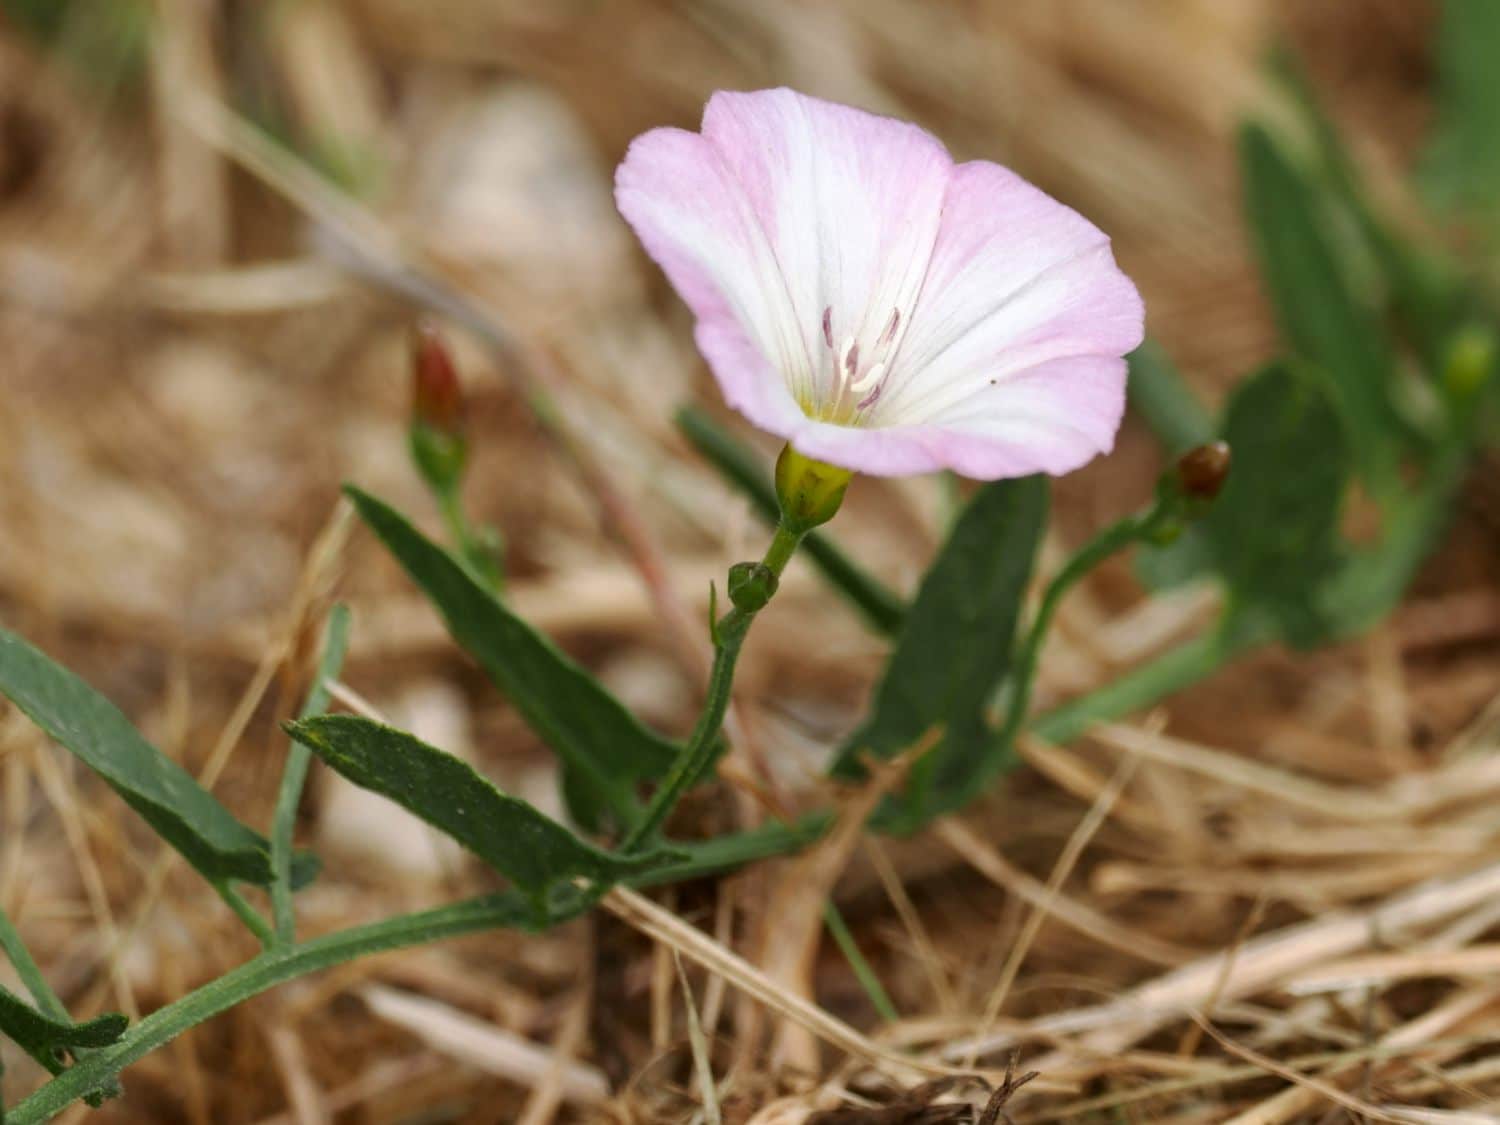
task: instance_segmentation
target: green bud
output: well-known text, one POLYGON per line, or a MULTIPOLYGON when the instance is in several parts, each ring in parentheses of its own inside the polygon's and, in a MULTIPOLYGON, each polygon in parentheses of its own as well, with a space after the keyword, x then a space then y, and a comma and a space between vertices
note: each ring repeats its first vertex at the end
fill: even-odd
POLYGON ((755 613, 764 607, 776 593, 779 583, 776 573, 760 562, 742 562, 732 565, 729 571, 727 585, 729 598, 736 608, 746 613, 755 613))
POLYGON ((1482 324, 1469 324, 1458 331, 1448 343, 1442 375, 1444 387, 1453 400, 1460 403, 1469 403, 1494 374, 1500 354, 1500 344, 1492 327, 1482 324))
POLYGON ((784 525, 790 530, 803 533, 830 520, 838 510, 854 472, 809 458, 798 452, 788 443, 781 452, 775 468, 775 486, 784 525))
POLYGON ((1157 503, 1143 530, 1145 539, 1158 546, 1168 545, 1180 537, 1188 523, 1203 517, 1210 510, 1228 479, 1232 458, 1230 446, 1221 440, 1198 446, 1183 454, 1170 469, 1163 473, 1157 484, 1157 503))

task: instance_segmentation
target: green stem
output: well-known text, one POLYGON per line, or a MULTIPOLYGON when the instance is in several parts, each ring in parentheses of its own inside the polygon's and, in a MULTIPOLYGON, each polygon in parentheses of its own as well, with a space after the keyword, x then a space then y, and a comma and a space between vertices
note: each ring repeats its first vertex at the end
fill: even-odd
POLYGON ((1029 727, 1036 735, 1061 745, 1082 736, 1090 726, 1139 711, 1174 693, 1213 674, 1240 654, 1272 639, 1272 630, 1256 619, 1245 619, 1231 627, 1228 622, 1165 652, 1105 686, 1039 716, 1029 727))
POLYGON ((456 482, 449 487, 433 489, 441 515, 457 556, 485 588, 498 594, 503 586, 503 574, 498 560, 473 529, 463 508, 459 488, 456 482))
POLYGON ((797 548, 805 533, 796 532, 779 523, 762 562, 779 579, 797 548))
POLYGON ((264 947, 269 949, 276 941, 274 931, 261 914, 257 911, 227 882, 215 882, 212 886, 223 900, 240 919, 254 934, 264 947))
POLYGON ((4 911, 0 908, 0 945, 42 1013, 59 1021, 72 1022, 72 1018, 58 996, 51 988, 14 925, 4 911))
MULTIPOLYGON (((356 927, 297 945, 271 949, 134 1024, 117 1042, 90 1054, 12 1109, 6 1117, 7 1125, 40 1125, 76 1100, 103 1085, 125 1068, 188 1029, 268 989, 292 979, 363 956, 495 928, 528 928, 533 920, 530 902, 515 892, 474 899, 428 911, 356 927)), ((575 916, 592 905, 594 899, 568 887, 555 898, 550 917, 554 922, 575 916)))
MULTIPOLYGON (((641 820, 626 837, 620 847, 621 854, 631 854, 650 844, 677 802, 700 778, 715 756, 720 732, 730 699, 735 668, 744 639, 758 611, 734 607, 718 622, 715 629, 716 648, 704 707, 687 743, 656 791, 641 820)), ((804 534, 789 529, 780 523, 762 562, 778 581, 804 534)))
MULTIPOLYGON (((271 889, 276 944, 289 944, 295 937, 295 925, 291 871, 295 822, 312 754, 304 745, 291 740, 280 784, 270 839, 274 880, 271 889)), ((329 684, 339 677, 346 649, 350 615, 347 605, 335 605, 327 622, 323 650, 318 669, 299 716, 304 719, 323 714, 329 703, 329 684)))
MULTIPOLYGON (((779 525, 780 507, 774 486, 755 457, 703 412, 693 407, 682 407, 675 418, 680 431, 726 480, 739 489, 750 501, 756 513, 770 525, 779 525)), ((818 531, 807 534, 800 549, 827 580, 855 606, 873 629, 884 636, 895 636, 903 623, 907 607, 900 597, 852 561, 834 542, 818 531)))
POLYGON ((825 924, 848 962, 858 981, 882 1019, 889 1023, 899 1022, 900 1015, 878 976, 858 946, 845 920, 833 902, 829 900, 825 903, 824 912, 825 924))
POLYGON ((471 535, 463 508, 458 488, 454 486, 435 490, 435 496, 444 524, 455 547, 463 556, 468 557, 471 535))
POLYGON ((1007 746, 1013 741, 1027 717, 1040 652, 1059 604, 1066 593, 1105 560, 1118 551, 1148 536, 1173 515, 1174 506, 1159 500, 1147 512, 1121 519, 1098 534, 1075 554, 1047 586, 1019 653, 1014 674, 1014 686, 999 741, 1007 746))

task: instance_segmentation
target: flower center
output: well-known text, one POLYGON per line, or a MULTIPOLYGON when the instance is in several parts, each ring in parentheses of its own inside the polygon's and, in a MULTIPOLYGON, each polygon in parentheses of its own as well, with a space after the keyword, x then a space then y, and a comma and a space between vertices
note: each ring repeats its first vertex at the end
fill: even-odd
POLYGON ((832 367, 825 398, 812 413, 821 420, 843 425, 858 425, 867 411, 873 407, 881 396, 889 373, 889 364, 903 319, 899 308, 893 308, 877 338, 862 351, 860 341, 855 335, 846 335, 836 348, 831 306, 824 309, 822 317, 822 336, 832 367))

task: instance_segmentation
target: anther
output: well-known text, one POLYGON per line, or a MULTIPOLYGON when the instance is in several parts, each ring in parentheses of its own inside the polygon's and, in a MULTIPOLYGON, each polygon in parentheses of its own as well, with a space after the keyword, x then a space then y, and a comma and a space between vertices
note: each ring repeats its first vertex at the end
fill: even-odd
POLYGON ((890 318, 877 343, 878 348, 887 346, 893 341, 900 322, 900 308, 893 308, 890 318))
POLYGON ((826 306, 823 312, 821 324, 824 339, 827 347, 832 349, 834 345, 831 322, 831 306, 826 306))
POLYGON ((852 379, 856 374, 858 369, 859 349, 857 341, 850 337, 844 342, 842 366, 847 377, 852 379))
POLYGON ((886 365, 882 363, 875 363, 859 378, 851 378, 848 389, 853 393, 861 393, 873 386, 877 387, 877 392, 886 370, 886 365))

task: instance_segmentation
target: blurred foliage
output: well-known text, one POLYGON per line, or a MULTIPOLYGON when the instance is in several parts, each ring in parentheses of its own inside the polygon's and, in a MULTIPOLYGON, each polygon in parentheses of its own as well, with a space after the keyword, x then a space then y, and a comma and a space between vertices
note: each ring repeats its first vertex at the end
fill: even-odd
MULTIPOLYGON (((1261 634, 1303 647, 1367 629, 1392 609, 1447 523, 1458 487, 1474 451, 1494 438, 1497 315, 1480 278, 1437 244, 1420 243, 1377 213, 1335 127, 1290 56, 1280 55, 1272 68, 1294 112, 1271 126, 1252 121, 1242 131, 1240 152, 1248 227, 1262 265, 1262 281, 1287 348, 1287 358, 1251 379, 1233 396, 1218 430, 1234 446, 1235 466, 1229 487, 1209 520, 1169 547, 1144 552, 1137 569, 1150 584, 1161 587, 1212 574, 1228 591, 1224 632, 1261 634), (1338 532, 1344 514, 1359 491, 1374 500, 1381 522, 1374 541, 1354 544, 1338 532), (1346 448, 1355 474, 1342 467, 1346 448)), ((1159 349, 1134 357, 1132 401, 1170 450, 1182 443, 1188 389, 1159 349)), ((1450 21, 1484 19, 1460 2, 1449 13, 1450 21)), ((1449 100, 1447 114, 1479 112, 1469 99, 1449 100)), ((1445 119, 1440 129, 1460 128, 1477 144, 1476 125, 1455 125, 1445 119)))
POLYGON ((0 0, 0 13, 16 27, 56 53, 70 71, 103 93, 144 78, 154 20, 151 4, 143 0, 0 0))
POLYGON ((1420 180, 1431 202, 1441 209, 1469 210, 1490 225, 1492 238, 1500 221, 1500 64, 1500 5, 1491 0, 1446 0, 1437 41, 1440 106, 1436 128, 1420 180))

